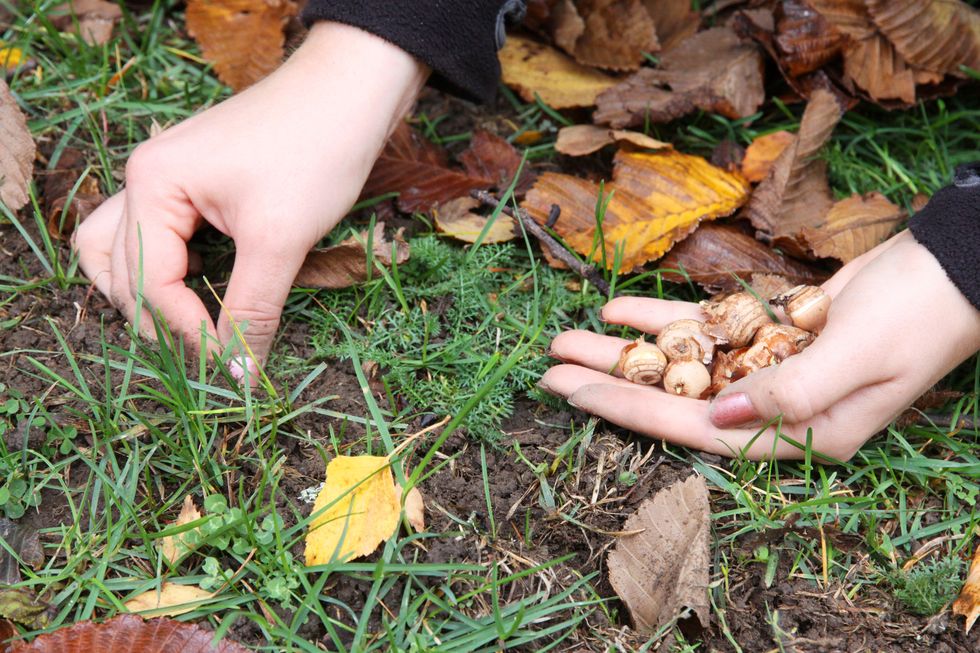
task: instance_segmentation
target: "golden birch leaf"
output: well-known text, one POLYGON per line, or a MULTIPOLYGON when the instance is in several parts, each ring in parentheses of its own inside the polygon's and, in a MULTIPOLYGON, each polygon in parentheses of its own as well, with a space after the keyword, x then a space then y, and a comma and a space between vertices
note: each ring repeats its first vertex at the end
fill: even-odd
MULTIPOLYGON (((742 178, 715 167, 702 158, 670 150, 654 152, 636 152, 620 150, 615 157, 613 181, 604 185, 603 203, 609 202, 604 212, 603 231, 606 266, 613 268, 617 250, 621 251, 620 272, 626 273, 662 256, 677 242, 695 230, 702 221, 729 215, 744 203, 748 196, 748 185, 742 178)), ((561 215, 553 229, 574 249, 586 257, 593 251, 596 207, 600 199, 598 185, 593 182, 558 173, 544 173, 528 193, 523 206, 538 223, 546 222, 552 203, 561 207, 561 215)))
POLYGON ((325 484, 314 504, 313 511, 316 516, 311 523, 306 540, 306 564, 310 566, 369 555, 396 531, 401 509, 398 499, 393 490, 395 486, 387 457, 369 456, 336 456, 327 466, 325 484))
POLYGON ((152 611, 152 616, 175 616, 196 610, 205 602, 212 598, 214 594, 194 585, 185 585, 166 582, 158 589, 154 589, 143 593, 131 599, 124 604, 127 610, 134 613, 139 613, 152 611))
POLYGON ((502 79, 504 83, 516 89, 525 101, 533 102, 536 94, 548 105, 557 109, 593 106, 598 94, 618 83, 615 78, 580 64, 555 49, 527 38, 511 34, 498 54, 502 70, 502 79))
MULTIPOLYGON (((161 555, 172 565, 177 563, 197 546, 199 538, 199 528, 196 527, 187 531, 162 538, 159 544, 161 555)), ((177 518, 170 526, 182 526, 203 518, 202 514, 196 505, 192 496, 187 494, 177 518)))
POLYGON ((978 546, 971 563, 968 575, 960 594, 952 606, 952 613, 966 617, 965 628, 967 634, 980 616, 980 546, 978 546))
POLYGON ((645 149, 656 149, 671 148, 671 144, 659 141, 642 133, 633 131, 612 129, 600 126, 583 124, 563 127, 558 132, 555 148, 558 152, 570 156, 584 156, 595 152, 608 145, 618 142, 624 142, 645 149))
POLYGON ((831 257, 847 263, 881 243, 894 233, 896 227, 905 217, 903 210, 876 191, 863 196, 855 195, 834 203, 827 215, 824 222, 816 227, 805 227, 803 231, 804 236, 814 254, 819 257, 831 257))

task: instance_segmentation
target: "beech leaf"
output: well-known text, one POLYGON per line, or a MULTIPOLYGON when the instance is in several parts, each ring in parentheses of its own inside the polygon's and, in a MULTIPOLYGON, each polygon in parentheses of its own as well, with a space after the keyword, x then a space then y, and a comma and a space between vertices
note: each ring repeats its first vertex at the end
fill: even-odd
POLYGON ((761 136, 755 139, 745 151, 745 155, 741 164, 742 175, 749 181, 755 183, 761 182, 768 174, 775 162, 788 145, 794 141, 795 137, 792 133, 785 131, 778 131, 773 133, 761 136))
MULTIPOLYGON (((603 203, 608 202, 604 212, 603 231, 606 265, 611 268, 615 261, 617 248, 621 249, 620 272, 630 272, 663 255, 676 242, 686 237, 703 221, 731 214, 747 199, 748 185, 739 177, 713 166, 702 158, 670 150, 655 152, 636 152, 621 150, 615 155, 613 182, 604 185, 603 203)), ((561 173, 541 174, 522 205, 534 219, 543 224, 547 220, 552 204, 560 205, 562 213, 553 229, 574 249, 586 257, 593 251, 596 207, 600 200, 598 184, 561 173)))
POLYGON ((248 653, 246 648, 229 640, 222 640, 212 644, 215 634, 194 623, 183 623, 165 618, 146 620, 132 614, 122 614, 100 624, 85 621, 38 636, 30 644, 14 646, 9 653, 248 653))
POLYGON ((90 45, 101 45, 107 43, 111 38, 113 27, 122 15, 120 4, 104 0, 72 0, 70 2, 60 5, 51 10, 49 17, 56 28, 62 31, 74 30, 77 24, 78 32, 82 39, 90 45))
POLYGON ((296 14, 296 4, 291 0, 188 0, 186 12, 187 29, 201 47, 204 58, 212 62, 219 79, 236 91, 242 90, 266 76, 281 64, 284 54, 284 28, 290 17, 296 14))
POLYGON ((617 83, 616 79, 598 71, 580 64, 553 48, 522 36, 510 35, 498 55, 502 69, 502 82, 516 90, 525 101, 534 102, 536 96, 553 108, 560 109, 593 106, 599 94, 617 83))
POLYGON ((941 74, 960 73, 959 68, 964 65, 975 69, 980 68, 980 12, 959 0, 866 0, 868 11, 875 24, 907 62, 913 66, 941 74))
POLYGON ((813 253, 820 257, 832 257, 846 264, 881 243, 894 233, 896 227, 906 217, 904 211, 879 193, 875 192, 863 196, 855 195, 837 202, 832 206, 823 223, 815 227, 804 227, 803 234, 813 253))
MULTIPOLYGON (((469 145, 458 157, 468 175, 474 179, 489 180, 491 184, 499 189, 507 189, 522 168, 522 155, 506 139, 484 130, 476 130, 469 145)), ((532 179, 526 166, 515 189, 519 194, 524 192, 532 179)))
POLYGON ((570 156, 584 156, 595 152, 610 144, 619 143, 628 143, 642 149, 657 149, 672 148, 671 144, 659 141, 639 132, 613 129, 592 125, 574 125, 560 128, 554 148, 560 153, 570 156))
POLYGON ((364 282, 368 277, 368 266, 377 261, 390 268, 393 263, 401 264, 407 261, 410 255, 409 244, 402 239, 400 233, 396 233, 394 241, 388 239, 384 234, 384 222, 377 222, 374 227, 371 238, 372 253, 369 260, 366 249, 368 245, 369 236, 367 231, 362 232, 356 237, 351 237, 334 246, 314 250, 308 253, 293 283, 297 286, 319 288, 344 288, 364 282))
MULTIPOLYGON (((462 242, 475 243, 486 227, 489 218, 473 211, 482 204, 472 197, 461 197, 439 205, 432 210, 433 219, 438 230, 462 242)), ((496 219, 484 235, 482 243, 499 243, 514 239, 518 234, 515 219, 500 212, 496 219)))
POLYGON ((659 47, 653 21, 640 0, 578 0, 576 7, 584 22, 584 28, 575 41, 574 49, 569 51, 580 64, 621 71, 637 69, 644 60, 644 53, 657 52, 659 47))
POLYGON ((36 148, 27 126, 26 119, 5 81, 0 76, 0 201, 12 211, 17 211, 28 202, 28 188, 31 178, 36 148))
POLYGON ((665 52, 675 47, 689 37, 696 33, 701 21, 701 17, 699 13, 691 9, 691 2, 687 0, 643 0, 647 10, 653 20, 657 37, 661 48, 661 52, 665 52))
POLYGON ((384 541, 393 535, 397 529, 401 508, 394 485, 388 457, 366 456, 337 456, 327 464, 326 481, 313 506, 313 512, 316 516, 312 521, 306 539, 306 564, 310 566, 369 555, 384 541))
POLYGON ((838 55, 846 38, 844 34, 833 27, 831 23, 802 0, 785 0, 778 6, 776 19, 774 40, 782 57, 780 61, 781 68, 787 71, 789 75, 796 77, 819 69, 838 55))
MULTIPOLYGON (((162 538, 159 544, 161 555, 172 565, 177 563, 198 546, 200 530, 199 526, 187 531, 162 538)), ((169 527, 182 526, 203 518, 203 516, 195 503, 192 495, 187 495, 177 518, 169 527)))
POLYGON ((185 585, 168 582, 164 582, 161 586, 138 595, 124 603, 127 610, 135 613, 152 612, 154 616, 173 617, 196 610, 215 595, 195 585, 185 585))
POLYGON ((609 581, 628 609, 637 631, 643 634, 650 634, 688 608, 692 610, 703 627, 709 624, 708 584, 710 577, 710 535, 711 526, 707 487, 703 477, 692 475, 685 481, 676 483, 645 500, 625 522, 623 531, 639 533, 619 537, 608 557, 609 581))
POLYGON ((952 609, 953 614, 965 616, 965 630, 968 634, 980 615, 980 547, 979 545, 973 557, 966 580, 957 599, 953 602, 952 609))

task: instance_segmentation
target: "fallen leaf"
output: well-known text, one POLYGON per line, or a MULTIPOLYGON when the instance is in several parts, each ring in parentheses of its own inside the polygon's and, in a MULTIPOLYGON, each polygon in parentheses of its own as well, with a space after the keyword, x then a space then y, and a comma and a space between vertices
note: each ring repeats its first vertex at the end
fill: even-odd
POLYGON ((502 69, 502 82, 515 89, 526 102, 536 102, 536 96, 552 108, 559 109, 593 106, 599 94, 617 84, 617 80, 603 73, 582 65, 555 49, 522 36, 510 35, 498 55, 502 69))
POLYGON ((172 617, 191 612, 199 608, 205 602, 215 595, 195 585, 185 585, 168 582, 164 582, 160 587, 143 593, 125 602, 124 607, 132 613, 138 613, 152 611, 155 616, 172 617))
POLYGON ((825 65, 839 55, 846 37, 819 13, 801 0, 784 0, 777 8, 774 40, 781 54, 781 65, 791 76, 796 77, 813 71, 825 65))
POLYGON ((14 46, 9 46, 0 38, 0 66, 9 73, 14 71, 26 61, 26 57, 21 49, 14 46))
MULTIPOLYGON (((471 243, 475 243, 487 225, 488 217, 472 212, 481 205, 480 201, 470 197, 461 197, 437 206, 432 210, 433 219, 438 230, 460 241, 471 243)), ((501 212, 485 234, 481 242, 489 244, 504 242, 514 239, 518 234, 515 220, 501 212)))
POLYGON ((773 165, 785 148, 796 139, 792 133, 785 131, 778 131, 757 138, 747 147, 741 166, 742 175, 749 181, 755 183, 761 182, 768 174, 773 165))
POLYGON ((284 27, 296 11, 296 4, 290 0, 188 0, 186 11, 186 23, 188 31, 201 47, 204 58, 212 62, 219 79, 236 91, 242 90, 266 76, 281 64, 284 54, 284 27))
POLYGON ((572 53, 577 62, 587 65, 619 71, 636 70, 644 60, 644 53, 657 52, 659 47, 653 21, 640 0, 578 0, 575 7, 584 20, 584 29, 576 40, 572 53))
POLYGON ((86 172, 88 166, 83 153, 75 148, 66 148, 58 160, 57 167, 44 173, 43 194, 48 233, 54 238, 60 239, 72 233, 76 225, 89 216, 105 199, 100 191, 97 177, 89 171, 76 190, 75 186, 82 174, 86 172))
POLYGON ((384 222, 377 222, 370 237, 372 253, 369 258, 366 248, 369 242, 369 235, 367 231, 362 232, 356 237, 351 237, 334 246, 312 250, 307 256, 293 283, 297 286, 317 288, 345 288, 365 281, 368 277, 367 270, 376 261, 387 267, 406 262, 410 255, 409 245, 401 237, 400 233, 396 233, 393 241, 386 238, 384 231, 384 222))
POLYGON ((19 588, 2 588, 0 592, 0 617, 5 618, 24 625, 33 630, 37 630, 47 627, 55 611, 53 607, 42 600, 31 590, 19 588))
POLYGON ((762 81, 763 62, 758 47, 750 42, 742 42, 731 28, 719 27, 701 32, 691 37, 661 57, 660 69, 645 68, 598 96, 594 122, 618 128, 670 121, 697 109, 718 113, 731 118, 743 118, 753 114, 765 99, 762 81))
MULTIPOLYGON (((604 252, 607 268, 613 266, 618 248, 621 255, 619 272, 630 272, 661 256, 676 242, 690 234, 701 222, 730 214, 743 204, 748 194, 747 184, 739 177, 713 166, 702 158, 670 150, 646 153, 621 150, 615 156, 612 183, 605 184, 603 202, 609 202, 604 212, 603 231, 604 252)), ((584 256, 592 255, 595 245, 596 207, 599 201, 599 186, 593 182, 562 174, 546 173, 539 177, 522 205, 534 219, 543 224, 547 220, 552 203, 561 206, 561 216, 553 228, 567 244, 584 256)))
POLYGON ((579 13, 572 0, 559 0, 550 10, 547 21, 546 30, 551 36, 555 44, 570 54, 574 54, 576 43, 585 30, 585 22, 579 13))
POLYGON ((247 653, 247 649, 230 640, 222 640, 212 645, 215 633, 196 624, 178 622, 171 619, 161 618, 146 620, 132 614, 122 614, 100 624, 85 621, 38 636, 29 644, 16 647, 10 653, 247 653))
POLYGON ((846 264, 881 243, 893 234, 896 228, 906 217, 904 211, 881 194, 874 192, 863 196, 855 195, 833 204, 823 223, 815 227, 804 227, 803 234, 813 253, 819 257, 832 257, 846 264))
POLYGON ((77 24, 78 33, 88 45, 101 45, 106 43, 110 40, 115 23, 121 18, 122 12, 119 4, 105 0, 72 0, 70 2, 60 5, 51 10, 48 16, 55 27, 62 31, 74 30, 77 24))
POLYGON ((710 293, 729 292, 742 289, 738 279, 748 281, 759 275, 779 275, 787 279, 792 285, 816 283, 824 277, 806 265, 780 254, 732 225, 712 224, 703 224, 700 228, 672 249, 658 264, 658 268, 666 270, 684 270, 687 276, 667 271, 663 276, 671 281, 684 282, 687 278, 703 287, 710 293))
POLYGON ((401 123, 391 136, 384 150, 377 160, 361 193, 361 198, 369 198, 392 192, 399 192, 398 205, 400 210, 407 213, 430 210, 436 204, 467 195, 472 189, 485 189, 495 184, 493 179, 471 176, 463 172, 449 169, 447 154, 440 148, 425 139, 405 123, 401 123))
POLYGON ((319 515, 311 522, 306 541, 306 564, 310 566, 369 555, 385 540, 392 536, 397 529, 401 508, 393 489, 394 484, 388 458, 375 456, 337 456, 327 464, 326 481, 313 506, 313 513, 319 515))
POLYGON ((10 640, 19 635, 19 634, 14 625, 11 621, 4 619, 0 619, 0 653, 9 653, 11 645, 10 640))
POLYGON ((5 81, 0 77, 0 201, 12 211, 17 211, 28 202, 28 187, 30 182, 36 148, 27 126, 25 118, 5 81))
POLYGON ((883 35, 875 33, 868 37, 848 44, 844 51, 844 72, 849 77, 875 101, 898 100, 908 105, 916 102, 916 74, 883 35))
MULTIPOLYGON (((159 545, 161 554, 171 565, 176 564, 197 547, 201 528, 196 527, 187 531, 162 538, 159 545)), ((194 501, 192 495, 187 495, 177 518, 168 528, 183 526, 203 518, 203 516, 194 501)))
POLYGON ((751 278, 749 285, 753 292, 760 297, 766 299, 772 298, 786 293, 798 285, 790 282, 786 277, 778 274, 754 273, 751 278))
POLYGON ((874 23, 909 64, 922 69, 943 74, 960 74, 960 66, 967 66, 975 69, 980 68, 980 11, 959 0, 866 0, 867 9, 874 23))
POLYGON ((691 608, 703 628, 709 624, 708 584, 710 579, 710 543, 711 525, 707 486, 702 476, 691 475, 686 481, 676 483, 645 500, 625 522, 623 531, 639 533, 619 537, 608 557, 609 581, 630 612, 636 630, 642 634, 650 634, 685 610, 691 608))
POLYGON ((649 149, 655 149, 672 148, 671 144, 662 142, 639 132, 606 128, 600 126, 583 124, 563 127, 558 132, 555 148, 557 152, 570 156, 583 156, 593 153, 610 144, 625 142, 640 148, 649 149))
POLYGON ((458 158, 463 165, 467 175, 475 179, 486 179, 491 181, 492 185, 501 190, 508 188, 520 171, 522 171, 522 178, 518 180, 517 187, 524 186, 523 193, 531 181, 527 166, 522 170, 522 155, 506 139, 484 130, 476 130, 467 149, 462 152, 458 158))
POLYGON ((967 578, 959 595, 952 606, 953 614, 965 616, 965 630, 967 635, 980 615, 980 546, 978 546, 972 560, 967 578))
POLYGON ((855 40, 860 40, 868 37, 877 31, 875 27, 871 22, 867 11, 866 0, 806 0, 808 4, 833 25, 835 29, 855 40))
POLYGON ((740 170, 741 163, 745 155, 745 148, 740 145, 730 138, 723 138, 715 147, 709 160, 714 165, 727 171, 732 172, 740 170))
MULTIPOLYGON (((423 496, 417 487, 412 487, 405 497, 404 504, 405 516, 415 532, 423 532, 425 529, 425 508, 423 496)), ((396 483, 394 487, 396 499, 401 503, 402 491, 401 486, 396 483)))
POLYGON ((21 581, 20 564, 22 563, 36 569, 45 561, 41 546, 38 532, 33 528, 15 523, 4 517, 0 517, 0 538, 6 546, 0 546, 0 585, 11 585, 21 581))
POLYGON ((832 204, 832 198, 826 171, 826 161, 818 156, 844 111, 832 93, 824 90, 817 90, 811 96, 803 115, 797 137, 783 150, 767 176, 755 190, 746 211, 753 225, 758 231, 756 236, 768 243, 777 242, 797 253, 805 253, 806 249, 801 233, 805 227, 814 227, 822 223, 832 204))
POLYGON ((645 6, 654 23, 656 33, 662 52, 666 52, 672 49, 689 37, 696 33, 701 21, 700 13, 692 10, 690 0, 643 0, 645 6))

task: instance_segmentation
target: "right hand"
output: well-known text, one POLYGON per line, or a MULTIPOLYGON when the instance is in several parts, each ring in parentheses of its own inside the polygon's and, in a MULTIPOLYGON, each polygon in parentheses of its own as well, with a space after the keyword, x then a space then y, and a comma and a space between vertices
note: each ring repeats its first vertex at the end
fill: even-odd
POLYGON ((429 71, 403 50, 365 31, 335 23, 317 23, 296 53, 273 74, 236 96, 165 131, 137 147, 127 163, 125 189, 106 201, 78 227, 73 243, 79 253, 81 269, 130 321, 136 320, 137 294, 142 291, 144 311, 140 318, 141 332, 152 337, 154 332, 148 308, 156 312, 195 350, 203 329, 207 332, 209 352, 232 344, 236 351, 231 370, 240 377, 247 368, 254 379, 258 364, 268 355, 290 287, 309 250, 339 222, 356 200, 371 169, 392 130, 411 107, 429 71), (235 264, 223 300, 225 307, 215 325, 199 297, 184 284, 188 257, 187 242, 205 221, 235 241, 235 264), (245 347, 235 342, 233 321, 244 331, 245 347))

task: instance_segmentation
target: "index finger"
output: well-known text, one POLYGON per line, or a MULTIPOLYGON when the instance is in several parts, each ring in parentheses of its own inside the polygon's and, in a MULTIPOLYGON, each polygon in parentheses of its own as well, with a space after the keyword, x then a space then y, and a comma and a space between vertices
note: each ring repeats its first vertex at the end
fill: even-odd
POLYGON ((685 301, 635 297, 618 297, 607 303, 601 310, 601 319, 608 323, 629 326, 648 333, 658 334, 667 324, 682 319, 704 320, 704 314, 698 304, 685 301))

